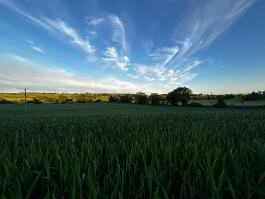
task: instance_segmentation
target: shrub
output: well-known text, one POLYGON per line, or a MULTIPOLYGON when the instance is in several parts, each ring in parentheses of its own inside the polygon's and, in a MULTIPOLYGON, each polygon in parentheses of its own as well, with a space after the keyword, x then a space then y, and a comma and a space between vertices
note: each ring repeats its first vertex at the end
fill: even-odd
POLYGON ((131 95, 128 94, 120 96, 120 102, 123 103, 131 103, 133 98, 132 97, 131 95))
POLYGON ((218 99, 216 104, 214 106, 217 108, 223 108, 227 107, 227 105, 224 100, 220 98, 221 99, 218 99))
POLYGON ((74 101, 71 99, 67 99, 62 102, 64 104, 68 103, 72 103, 74 101))
POLYGON ((69 99, 68 98, 66 95, 60 94, 58 98, 58 99, 60 102, 64 102, 69 99))
POLYGON ((96 103, 98 103, 102 101, 100 99, 96 99, 95 102, 96 103))
POLYGON ((203 105, 199 103, 190 103, 185 106, 189 107, 203 107, 203 105))
POLYGON ((119 98, 115 96, 110 96, 108 101, 111 102, 118 102, 119 100, 119 98))
POLYGON ((45 99, 45 102, 50 103, 56 103, 57 99, 56 99, 52 97, 47 97, 49 98, 45 99))
POLYGON ((38 98, 34 98, 33 101, 34 104, 42 104, 42 100, 41 102, 38 98))
POLYGON ((12 104, 12 102, 8 101, 5 99, 1 99, 0 102, 0 104, 12 104))
POLYGON ((79 94, 76 99, 76 102, 80 103, 84 103, 88 102, 87 96, 84 94, 79 94))

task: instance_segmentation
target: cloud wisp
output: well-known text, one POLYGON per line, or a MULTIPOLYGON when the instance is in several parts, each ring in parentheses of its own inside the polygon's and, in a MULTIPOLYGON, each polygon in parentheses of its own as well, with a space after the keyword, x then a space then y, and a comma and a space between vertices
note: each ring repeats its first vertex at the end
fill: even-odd
POLYGON ((134 74, 129 74, 129 77, 135 79, 140 79, 138 80, 153 82, 154 84, 175 85, 179 85, 184 82, 191 79, 197 75, 195 74, 190 72, 190 70, 202 63, 201 62, 200 60, 193 60, 193 61, 189 63, 190 64, 180 69, 174 69, 163 66, 155 65, 157 66, 149 66, 141 64, 134 64, 133 66, 134 74))
POLYGON ((91 17, 93 16, 86 17, 86 23, 90 28, 88 32, 89 33, 93 32, 91 33, 95 34, 95 28, 97 28, 97 26, 101 26, 105 25, 106 26, 110 26, 112 34, 112 41, 116 43, 116 44, 120 49, 120 53, 123 55, 127 55, 128 53, 128 46, 126 38, 126 34, 125 27, 124 23, 119 16, 115 15, 106 15, 108 16, 100 17, 91 17))
POLYGON ((98 18, 94 17, 86 17, 86 21, 87 25, 91 25, 96 26, 104 22, 104 18, 102 17, 98 18))
POLYGON ((42 50, 44 49, 39 46, 35 45, 35 43, 34 42, 30 40, 26 40, 26 41, 34 51, 36 51, 42 54, 46 54, 44 50, 42 50))
MULTIPOLYGON (((111 56, 98 57, 95 55, 96 49, 90 42, 90 41, 85 39, 80 36, 76 30, 65 22, 60 19, 50 19, 46 17, 37 18, 26 12, 17 5, 10 0, 0 0, 0 3, 4 4, 25 17, 34 23, 47 30, 48 31, 53 33, 58 36, 62 34, 70 39, 70 43, 74 45, 79 47, 87 56, 87 61, 92 62, 103 60, 106 66, 112 66, 112 68, 118 69, 123 71, 127 71, 128 67, 127 44, 124 25, 120 18, 116 15, 112 15, 105 17, 95 18, 97 17, 87 17, 86 20, 87 25, 94 27, 103 24, 106 20, 111 25, 112 29, 112 39, 118 46, 120 50, 118 54, 120 54, 119 57, 109 57, 111 56)), ((45 54, 44 50, 41 48, 32 44, 31 48, 36 51, 41 52, 39 53, 45 54)), ((91 30, 86 31, 91 36, 89 37, 94 37, 97 33, 95 29, 91 30)), ((107 50, 111 48, 110 45, 107 50)))
POLYGON ((97 28, 104 27, 108 29, 111 34, 111 41, 105 41, 107 44, 104 51, 101 55, 98 55, 98 60, 102 61, 104 66, 122 71, 128 71, 129 60, 128 53, 128 47, 126 37, 125 27, 123 21, 116 15, 108 15, 104 17, 88 17, 86 18, 86 22, 89 28, 88 28, 87 32, 90 38, 96 35, 97 35, 97 28))
MULTIPOLYGON (((62 34, 70 38, 70 43, 71 43, 77 46, 89 56, 92 56, 96 50, 90 43, 90 42, 82 38, 74 28, 70 26, 65 22, 59 19, 50 19, 46 17, 37 18, 28 13, 24 11, 18 6, 10 0, 0 0, 0 3, 4 4, 28 19, 34 23, 45 29, 50 32, 60 35, 62 34)), ((41 52, 40 48, 35 46, 33 49, 38 51, 41 52)))
POLYGON ((119 17, 115 15, 113 15, 109 17, 109 19, 113 28, 113 38, 112 36, 113 41, 118 43, 120 45, 121 49, 121 54, 126 55, 127 55, 128 51, 127 43, 126 38, 125 28, 123 23, 119 17))
POLYGON ((176 27, 175 38, 177 44, 175 48, 179 48, 179 51, 173 52, 168 60, 162 64, 165 66, 172 65, 184 58, 187 58, 192 56, 198 52, 208 47, 215 41, 228 29, 239 19, 248 8, 254 4, 258 0, 239 0, 235 1, 231 0, 216 0, 214 1, 206 1, 202 5, 191 8, 191 15, 187 16, 187 19, 180 24, 176 27), (185 35, 184 39, 178 38, 179 32, 185 35))
POLYGON ((79 35, 75 29, 70 26, 65 22, 59 19, 53 20, 46 18, 44 18, 43 21, 45 21, 47 25, 57 32, 62 33, 67 36, 71 39, 71 43, 76 45, 82 49, 85 53, 89 55, 94 54, 94 53, 96 50, 90 43, 89 41, 85 40, 79 35))
MULTIPOLYGON (((33 72, 33 77, 32 82, 39 83, 40 86, 44 86, 44 79, 37 76, 37 71, 44 75, 50 87, 55 83, 62 88, 69 87, 75 89, 88 87, 103 90, 111 86, 109 90, 122 91, 120 85, 128 87, 123 91, 156 88, 156 92, 166 92, 179 85, 183 84, 197 76, 193 69, 204 63, 204 59, 197 57, 198 53, 208 48, 224 34, 245 12, 248 8, 254 4, 257 0, 202 0, 199 2, 187 3, 189 12, 185 19, 177 20, 173 26, 175 30, 172 37, 171 44, 164 45, 153 38, 149 38, 142 45, 145 49, 145 59, 136 57, 134 62, 131 51, 130 34, 128 34, 128 25, 122 17, 114 14, 110 14, 98 15, 101 17, 90 16, 85 18, 87 38, 85 37, 76 29, 68 23, 58 18, 53 19, 43 16, 37 17, 26 11, 12 0, 0 0, 0 4, 7 6, 24 17, 24 18, 55 36, 66 39, 70 44, 75 46, 84 53, 88 61, 96 63, 106 68, 121 71, 124 76, 134 83, 124 82, 114 78, 109 78, 109 81, 114 81, 116 86, 111 87, 112 83, 103 80, 87 79, 83 78, 59 69, 47 69, 34 63, 29 64, 33 72), (48 70, 51 74, 60 73, 62 78, 57 80, 55 76, 53 81, 48 75, 48 70), (147 83, 144 87, 139 86, 138 83, 147 83), (106 31, 101 34, 101 30, 106 31)), ((10 63, 14 63, 27 71, 24 58, 9 54, 10 63)), ((27 41, 32 50, 45 55, 45 50, 30 40, 27 41)), ((1 74, 3 79, 1 82, 8 86, 8 76, 12 79, 11 72, 7 74, 1 74)), ((21 75, 16 77, 23 82, 25 82, 21 75)), ((5 62, 5 66, 9 67, 9 63, 5 62)), ((29 75, 22 72, 23 77, 29 75)), ((150 25, 155 22, 150 21, 150 25)), ((10 66, 14 72, 16 70, 10 66)))
POLYGON ((205 0, 205 4, 191 8, 191 14, 186 19, 176 26, 176 31, 173 37, 176 42, 176 45, 172 47, 166 47, 160 48, 150 53, 149 56, 153 63, 152 65, 134 64, 132 73, 128 75, 130 78, 139 80, 152 82, 155 85, 160 85, 161 89, 165 88, 172 89, 177 85, 182 84, 196 77, 196 74, 190 71, 206 61, 193 57, 199 52, 205 49, 224 34, 239 18, 248 8, 256 2, 256 0, 239 0, 235 1, 231 0, 221 0, 211 1, 205 0), (185 35, 184 39, 180 39, 179 35, 185 35))
POLYGON ((0 90, 5 91, 9 91, 13 90, 20 91, 24 88, 28 88, 32 91, 55 92, 120 92, 124 93, 129 92, 135 92, 139 89, 139 85, 136 85, 125 81, 121 81, 115 78, 102 78, 102 79, 90 77, 81 77, 71 72, 65 70, 61 68, 51 68, 44 66, 39 65, 30 60, 20 56, 12 54, 0 54, 1 61, 0 62, 0 90))
POLYGON ((32 49, 42 54, 45 54, 45 51, 39 47, 33 46, 31 46, 32 49))
POLYGON ((118 69, 122 71, 128 71, 128 67, 129 59, 127 56, 119 56, 116 49, 113 47, 107 47, 105 52, 104 55, 105 57, 102 58, 103 62, 110 67, 112 67, 118 69))

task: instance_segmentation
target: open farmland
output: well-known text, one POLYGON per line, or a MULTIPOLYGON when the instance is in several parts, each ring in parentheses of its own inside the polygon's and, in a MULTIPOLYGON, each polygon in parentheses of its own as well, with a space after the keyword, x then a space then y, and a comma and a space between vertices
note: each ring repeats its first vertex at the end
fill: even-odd
POLYGON ((205 198, 265 198, 265 110, 237 110, 227 109, 170 107, 111 103, 89 103, 87 104, 44 104, 38 105, 28 104, 26 117, 24 105, 0 105, 0 198, 6 198, 205 198))
MULTIPOLYGON (((247 101, 243 101, 242 103, 241 99, 235 98, 237 99, 234 99, 224 100, 227 105, 238 106, 264 106, 265 104, 265 100, 261 100, 247 101)), ((190 103, 199 103, 206 106, 210 106, 216 103, 218 101, 216 100, 190 100, 190 103)))

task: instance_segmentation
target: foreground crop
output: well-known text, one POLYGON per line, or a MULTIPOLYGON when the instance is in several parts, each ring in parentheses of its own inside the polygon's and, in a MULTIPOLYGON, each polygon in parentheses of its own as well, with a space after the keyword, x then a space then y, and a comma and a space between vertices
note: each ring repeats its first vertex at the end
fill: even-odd
POLYGON ((128 114, 119 114, 111 115, 97 114, 89 116, 47 117, 30 117, 2 118, 0 124, 0 198, 265 198, 265 192, 265 112, 248 112, 223 112, 218 112, 196 112, 128 114))

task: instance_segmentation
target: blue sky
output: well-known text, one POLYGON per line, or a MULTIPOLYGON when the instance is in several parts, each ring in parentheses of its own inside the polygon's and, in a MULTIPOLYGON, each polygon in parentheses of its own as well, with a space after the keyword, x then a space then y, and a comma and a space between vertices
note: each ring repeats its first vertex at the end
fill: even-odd
POLYGON ((265 89, 265 27, 264 23, 265 15, 265 1, 259 0, 127 0, 85 0, 71 1, 55 0, 51 1, 43 0, 0 0, 0 92, 19 92, 25 87, 31 91, 48 92, 107 92, 134 93, 138 91, 149 93, 153 92, 166 93, 179 86, 188 86, 196 93, 244 93, 265 89))

